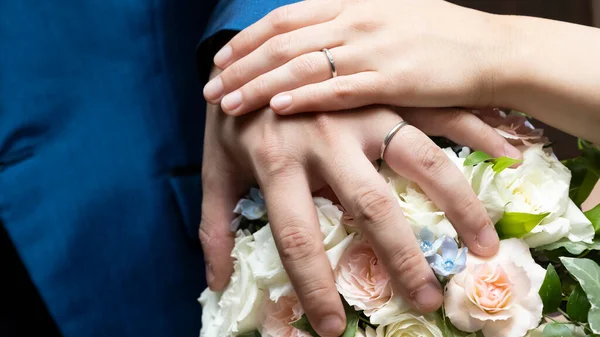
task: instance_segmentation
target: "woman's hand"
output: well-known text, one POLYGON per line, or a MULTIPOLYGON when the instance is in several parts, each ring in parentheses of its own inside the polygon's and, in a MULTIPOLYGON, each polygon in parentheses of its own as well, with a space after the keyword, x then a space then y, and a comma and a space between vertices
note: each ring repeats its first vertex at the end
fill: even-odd
POLYGON ((233 38, 215 57, 215 64, 225 71, 205 86, 204 95, 209 102, 220 103, 224 111, 232 115, 240 115, 264 106, 270 101, 271 108, 282 115, 306 111, 326 111, 358 107, 376 103, 401 106, 440 107, 464 106, 477 107, 493 105, 495 91, 499 85, 496 81, 499 68, 499 53, 508 52, 506 35, 511 31, 500 24, 497 16, 461 7, 441 0, 327 0, 323 1, 306 1, 279 8, 233 38), (332 79, 332 68, 322 48, 328 48, 334 58, 338 77, 332 79))
MULTIPOLYGON (((216 105, 208 105, 203 166, 203 199, 200 237, 205 254, 208 284, 214 290, 222 290, 227 284, 232 271, 231 250, 235 242, 229 228, 234 216, 232 211, 237 201, 252 186, 258 183, 265 197, 273 234, 283 263, 309 319, 321 336, 338 336, 343 330, 345 317, 325 252, 311 193, 330 187, 346 210, 355 218, 391 276, 395 292, 402 295, 420 311, 433 311, 441 305, 442 298, 440 285, 427 263, 412 231, 389 187, 371 163, 379 157, 380 147, 387 133, 402 119, 396 110, 379 106, 358 109, 348 113, 334 113, 280 117, 267 108, 243 117, 225 116, 216 105)), ((463 175, 444 153, 423 133, 450 138, 458 143, 483 150, 494 156, 501 156, 515 150, 494 130, 471 113, 455 109, 401 110, 401 115, 412 124, 403 128, 394 136, 385 153, 385 160, 395 172, 416 182, 446 214, 470 250, 482 256, 492 256, 498 249, 498 237, 489 217, 463 175)))

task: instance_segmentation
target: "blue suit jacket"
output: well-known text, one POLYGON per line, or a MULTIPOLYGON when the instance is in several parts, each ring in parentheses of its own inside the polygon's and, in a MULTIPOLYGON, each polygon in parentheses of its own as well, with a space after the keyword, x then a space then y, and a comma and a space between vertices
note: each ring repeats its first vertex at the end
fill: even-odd
POLYGON ((7 229, 39 291, 65 337, 196 336, 200 327, 200 306, 195 300, 205 285, 203 260, 197 237, 201 201, 200 176, 205 108, 194 60, 195 47, 202 36, 207 38, 224 29, 240 30, 274 8, 290 1, 278 0, 226 0, 217 6, 208 29, 204 29, 217 1, 199 0, 1 0, 0 5, 0 220, 7 229))

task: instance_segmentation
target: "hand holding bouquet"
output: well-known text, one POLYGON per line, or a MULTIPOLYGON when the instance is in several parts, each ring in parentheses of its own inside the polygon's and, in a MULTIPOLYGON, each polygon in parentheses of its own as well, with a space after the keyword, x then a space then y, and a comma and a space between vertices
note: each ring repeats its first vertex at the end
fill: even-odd
MULTIPOLYGON (((595 240, 596 231, 600 231, 600 206, 583 214, 579 207, 598 178, 600 150, 581 141, 582 156, 562 163, 541 144, 538 130, 526 136, 505 124, 498 131, 523 146, 525 160, 514 168, 515 161, 508 158, 492 158, 483 153, 457 147, 443 149, 463 173, 484 205, 502 240, 498 254, 485 259, 469 253, 446 217, 415 183, 397 175, 384 166, 380 171, 404 212, 427 260, 445 289, 443 307, 436 313, 423 315, 417 312, 399 295, 392 290, 390 279, 367 240, 343 209, 327 199, 315 197, 314 202, 318 214, 323 243, 335 277, 337 289, 346 307, 347 327, 343 336, 389 337, 412 336, 478 336, 495 337, 600 335, 600 268, 598 264, 600 241, 595 240)), ((205 289, 200 298, 203 308, 201 337, 252 336, 274 337, 301 336, 317 336, 303 312, 279 257, 268 222, 268 215, 259 190, 252 190, 249 196, 239 202, 235 211, 241 216, 232 224, 238 235, 232 255, 235 260, 234 273, 226 290, 220 294, 205 289)))

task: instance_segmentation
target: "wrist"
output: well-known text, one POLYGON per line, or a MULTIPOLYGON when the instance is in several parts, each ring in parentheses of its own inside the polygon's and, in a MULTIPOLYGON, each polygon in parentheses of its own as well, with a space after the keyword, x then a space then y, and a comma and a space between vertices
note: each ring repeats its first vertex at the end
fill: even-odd
POLYGON ((525 23, 522 17, 502 15, 496 15, 495 18, 498 23, 496 32, 492 32, 495 36, 497 47, 491 59, 494 60, 490 71, 491 73, 489 77, 492 84, 492 94, 491 107, 520 108, 519 97, 523 96, 523 91, 531 88, 533 80, 530 66, 526 64, 529 59, 531 44, 526 41, 530 39, 530 34, 526 28, 525 23))

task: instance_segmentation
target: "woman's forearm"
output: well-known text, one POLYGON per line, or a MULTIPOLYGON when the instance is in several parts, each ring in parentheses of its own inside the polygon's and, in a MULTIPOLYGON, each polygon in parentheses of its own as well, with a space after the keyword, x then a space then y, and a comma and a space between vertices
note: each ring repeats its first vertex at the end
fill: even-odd
POLYGON ((507 24, 508 48, 503 52, 504 61, 499 62, 496 104, 521 110, 548 124, 567 132, 594 142, 600 142, 600 29, 561 22, 528 17, 505 16, 499 18, 507 24))

